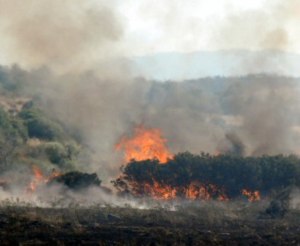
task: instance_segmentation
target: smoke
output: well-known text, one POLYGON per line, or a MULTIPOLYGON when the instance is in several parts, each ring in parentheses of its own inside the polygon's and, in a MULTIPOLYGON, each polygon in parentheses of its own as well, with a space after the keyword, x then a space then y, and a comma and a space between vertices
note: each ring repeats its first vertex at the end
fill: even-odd
POLYGON ((63 73, 68 72, 78 72, 98 66, 119 55, 121 51, 119 43, 123 33, 122 25, 114 10, 104 1, 73 1, 69 0, 63 1, 30 0, 23 4, 18 1, 0 1, 0 28, 3 39, 1 45, 5 47, 4 52, 11 62, 15 62, 27 68, 37 68, 41 66, 47 66, 57 72, 63 73))
POLYGON ((224 141, 221 142, 220 145, 217 150, 217 153, 229 153, 235 155, 244 156, 246 147, 240 138, 236 133, 233 133, 229 132, 231 133, 227 133, 226 132, 224 141))
MULTIPOLYGON (((122 135, 131 131, 136 125, 143 124, 147 127, 160 128, 168 142, 170 148, 174 153, 187 150, 196 153, 203 151, 213 153, 222 145, 221 151, 245 155, 277 154, 282 153, 299 153, 300 136, 298 131, 300 122, 299 79, 276 76, 248 76, 237 78, 209 78, 179 83, 172 82, 160 83, 145 80, 141 78, 132 79, 126 63, 119 58, 127 53, 121 43, 124 31, 119 17, 114 9, 103 1, 49 1, 29 0, 25 4, 18 1, 0 1, 0 30, 5 34, 1 43, 12 61, 17 61, 26 71, 16 66, 9 68, 2 67, 0 71, 0 81, 20 85, 20 95, 37 98, 46 112, 60 121, 71 130, 80 134, 83 142, 92 150, 93 156, 90 164, 81 163, 80 170, 97 172, 104 182, 108 182, 110 178, 118 174, 122 161, 121 154, 115 152, 114 147, 122 135)), ((226 48, 252 47, 264 49, 284 49, 290 45, 289 23, 294 21, 296 14, 295 9, 300 9, 297 1, 281 1, 279 5, 272 5, 271 9, 233 15, 224 22, 213 35, 216 47, 221 48, 220 43, 226 48)), ((255 67, 269 64, 265 57, 261 57, 254 63, 240 62, 251 73, 255 67)))
POLYGON ((202 151, 213 153, 217 152, 244 155, 279 154, 299 153, 298 147, 300 142, 299 129, 300 118, 299 79, 276 76, 256 75, 234 78, 210 78, 181 82, 171 82, 161 83, 140 79, 126 80, 116 79, 112 80, 102 79, 97 73, 89 72, 78 75, 70 75, 57 76, 46 70, 39 70, 28 72, 15 68, 2 68, 2 78, 11 78, 23 85, 21 94, 30 97, 37 97, 43 109, 51 116, 63 123, 69 131, 80 135, 84 144, 92 150, 93 156, 91 163, 81 163, 79 169, 86 172, 97 172, 104 183, 117 175, 122 164, 122 153, 115 151, 115 146, 123 135, 131 133, 137 125, 144 124, 145 127, 161 129, 163 135, 166 139, 171 152, 175 153, 187 150, 197 154, 202 151))
POLYGON ((290 201, 290 207, 293 209, 299 209, 300 207, 300 190, 298 188, 294 188, 291 192, 290 197, 289 195, 290 201))
POLYGON ((225 104, 229 109, 233 115, 240 115, 243 119, 243 124, 236 129, 240 137, 248 147, 247 154, 253 154, 258 155, 263 154, 294 153, 298 153, 297 147, 298 143, 294 142, 296 135, 292 127, 299 124, 299 96, 299 86, 296 79, 285 80, 283 77, 275 77, 267 78, 263 76, 248 77, 248 82, 235 84, 230 86, 225 94, 226 95, 223 99, 225 104))
POLYGON ((234 11, 223 19, 221 24, 216 28, 212 35, 212 41, 221 49, 239 48, 243 49, 246 47, 252 47, 252 49, 274 49, 285 50, 293 47, 294 42, 300 41, 293 36, 292 25, 296 23, 299 17, 298 14, 300 7, 299 2, 295 0, 287 1, 278 0, 276 1, 265 1, 264 6, 258 9, 253 9, 241 11, 234 11))
POLYGON ((299 43, 299 35, 295 32, 294 25, 299 22, 299 14, 300 6, 297 0, 286 1, 279 0, 275 1, 265 1, 263 8, 240 11, 234 11, 223 19, 213 30, 210 40, 215 48, 228 50, 232 49, 257 50, 261 51, 270 50, 268 56, 262 52, 254 57, 243 57, 235 70, 235 74, 239 74, 239 71, 251 73, 258 71, 274 71, 275 67, 278 74, 285 74, 285 67, 290 67, 288 58, 271 52, 275 50, 284 51, 294 51, 298 52, 297 44, 299 43))

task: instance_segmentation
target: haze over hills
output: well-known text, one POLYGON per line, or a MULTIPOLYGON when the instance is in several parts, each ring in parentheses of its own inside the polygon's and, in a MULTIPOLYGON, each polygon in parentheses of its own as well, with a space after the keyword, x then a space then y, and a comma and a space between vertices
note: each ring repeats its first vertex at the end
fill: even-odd
POLYGON ((277 74, 296 77, 300 76, 300 54, 295 53, 291 53, 275 50, 254 51, 242 50, 222 50, 220 51, 200 51, 189 53, 170 52, 162 53, 158 53, 150 55, 133 57, 131 59, 131 67, 134 75, 162 81, 167 80, 176 80, 195 79, 203 77, 218 76, 237 76, 249 74, 258 74, 262 73, 273 74, 277 74))

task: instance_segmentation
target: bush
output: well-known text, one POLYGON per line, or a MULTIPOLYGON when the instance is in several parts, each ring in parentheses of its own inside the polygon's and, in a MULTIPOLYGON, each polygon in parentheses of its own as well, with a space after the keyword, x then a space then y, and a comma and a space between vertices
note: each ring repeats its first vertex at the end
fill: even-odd
POLYGON ((144 195, 143 192, 147 192, 149 186, 158 183, 164 187, 175 188, 178 190, 185 189, 194 183, 203 185, 205 187, 218 187, 218 190, 224 191, 229 198, 240 197, 241 190, 245 189, 253 191, 258 190, 265 194, 269 194, 273 191, 292 186, 299 186, 300 174, 300 159, 295 156, 286 156, 280 155, 274 156, 244 157, 233 155, 228 155, 212 156, 208 154, 195 155, 188 153, 180 153, 163 165, 156 160, 132 161, 126 165, 123 171, 123 175, 117 180, 113 182, 119 190, 130 191, 144 195))
POLYGON ((48 143, 44 143, 41 147, 49 160, 51 162, 61 167, 68 167, 73 165, 75 160, 76 160, 79 153, 79 148, 73 143, 64 144, 57 142, 46 142, 48 143))
POLYGON ((61 126, 56 122, 46 117, 41 111, 37 109, 32 108, 30 109, 25 109, 21 111, 19 115, 24 121, 27 128, 29 137, 33 138, 37 138, 45 140, 56 140, 61 138, 63 133, 63 130, 61 126))
POLYGON ((71 189, 76 190, 87 188, 93 186, 100 186, 101 182, 96 173, 89 174, 75 171, 71 172, 69 172, 59 176, 52 179, 49 185, 56 183, 60 183, 71 189))
POLYGON ((15 151, 23 142, 27 137, 26 131, 24 126, 21 121, 16 118, 13 116, 11 116, 2 109, 0 109, 0 161, 1 169, 3 170, 8 163, 11 163, 13 156, 14 158, 15 151))
POLYGON ((46 155, 51 162, 55 164, 63 164, 68 156, 67 157, 67 152, 65 148, 61 143, 55 142, 49 142, 51 143, 46 143, 44 146, 46 155))

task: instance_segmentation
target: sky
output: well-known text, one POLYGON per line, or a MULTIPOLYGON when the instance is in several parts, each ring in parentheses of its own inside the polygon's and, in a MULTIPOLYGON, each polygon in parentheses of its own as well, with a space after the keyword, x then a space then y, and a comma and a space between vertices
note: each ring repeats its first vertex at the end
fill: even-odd
POLYGON ((239 1, 222 1, 218 0, 204 1, 195 0, 187 1, 178 0, 156 1, 147 0, 141 1, 129 0, 121 3, 119 10, 125 17, 125 21, 127 29, 125 40, 128 46, 133 46, 132 53, 142 55, 146 53, 172 51, 178 51, 187 52, 195 50, 202 50, 213 49, 209 43, 210 36, 212 35, 212 30, 224 19, 230 14, 236 12, 254 10, 259 10, 263 5, 261 0, 239 1))
POLYGON ((0 0, 0 64, 7 64, 18 63, 29 68, 52 64, 54 68, 74 69, 105 61, 112 57, 123 57, 140 56, 164 52, 180 52, 209 51, 233 49, 259 50, 264 49, 272 49, 300 53, 300 0, 294 0, 204 0, 166 0, 162 1, 146 0, 88 0, 84 1, 78 0, 26 0, 21 3, 17 0, 0 0))
POLYGON ((300 53, 300 29, 298 28, 300 23, 300 1, 292 0, 245 0, 241 1, 233 0, 212 0, 208 1, 198 0, 192 0, 188 1, 180 0, 168 0, 162 1, 144 0, 140 1, 132 0, 120 1, 119 11, 125 18, 125 36, 124 41, 127 47, 131 47, 132 54, 139 55, 172 51, 188 52, 199 50, 240 49, 277 49, 300 53))

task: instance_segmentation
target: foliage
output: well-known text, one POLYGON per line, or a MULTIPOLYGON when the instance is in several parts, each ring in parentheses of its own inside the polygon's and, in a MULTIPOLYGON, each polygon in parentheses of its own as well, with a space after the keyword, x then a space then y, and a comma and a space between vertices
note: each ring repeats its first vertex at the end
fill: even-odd
POLYGON ((20 111, 13 111, 2 109, 0 106, 0 172, 6 171, 12 167, 12 164, 23 163, 29 164, 36 163, 40 163, 40 165, 47 165, 52 164, 57 165, 60 170, 73 170, 77 160, 80 150, 80 146, 77 142, 65 129, 59 121, 49 117, 42 108, 37 107, 33 101, 25 102, 25 104, 21 105, 20 111))
POLYGON ((101 182, 96 173, 89 174, 87 173, 83 173, 75 171, 71 172, 69 172, 54 178, 53 178, 49 184, 50 185, 54 183, 59 183, 63 184, 67 187, 74 190, 77 190, 90 187, 93 186, 100 186, 101 182))
POLYGON ((27 133, 25 128, 21 121, 18 119, 10 115, 6 112, 0 108, 0 163, 2 170, 8 163, 10 158, 14 155, 16 148, 20 145, 25 141, 27 137, 27 133))
POLYGON ((29 137, 33 138, 37 138, 45 140, 52 140, 59 139, 61 138, 63 134, 63 130, 61 125, 55 121, 48 118, 41 110, 35 108, 31 108, 27 109, 27 108, 21 111, 19 115, 21 119, 23 119, 28 130, 28 133, 29 137))
POLYGON ((59 142, 46 142, 42 147, 49 160, 54 164, 56 164, 62 166, 66 165, 70 162, 77 158, 79 151, 78 147, 74 144, 70 143, 68 144, 63 144, 59 142))
POLYGON ((163 185, 174 187, 187 187, 194 182, 198 182, 205 185, 212 184, 225 190, 228 197, 236 197, 240 195, 242 189, 258 190, 265 194, 269 192, 291 186, 299 186, 300 174, 300 159, 295 156, 285 156, 281 155, 273 156, 244 157, 233 155, 225 155, 213 156, 208 154, 194 155, 188 152, 177 154, 174 159, 170 160, 165 164, 161 164, 156 160, 137 161, 133 160, 124 167, 122 176, 117 180, 113 182, 119 190, 130 189, 131 184, 137 186, 157 182, 163 185))

